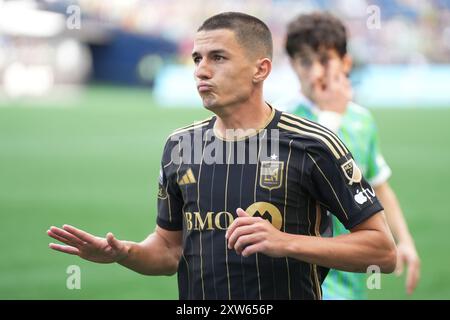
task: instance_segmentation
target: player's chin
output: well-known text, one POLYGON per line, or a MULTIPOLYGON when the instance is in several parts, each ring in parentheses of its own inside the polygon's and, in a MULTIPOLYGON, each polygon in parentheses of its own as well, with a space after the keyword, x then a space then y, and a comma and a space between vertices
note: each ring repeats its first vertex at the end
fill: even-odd
POLYGON ((214 111, 218 106, 217 100, 210 96, 206 97, 202 97, 203 104, 204 108, 205 108, 211 111, 214 111))

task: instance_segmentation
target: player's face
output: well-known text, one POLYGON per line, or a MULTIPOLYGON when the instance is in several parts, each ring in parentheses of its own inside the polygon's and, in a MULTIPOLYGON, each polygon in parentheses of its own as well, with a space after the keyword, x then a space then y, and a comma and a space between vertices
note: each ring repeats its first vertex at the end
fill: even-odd
POLYGON ((255 64, 251 59, 246 51, 237 41, 233 31, 225 29, 218 29, 220 30, 201 31, 196 34, 192 56, 195 64, 195 72, 194 74, 199 94, 203 101, 204 107, 213 111, 220 107, 241 104, 248 100, 254 90, 253 76, 256 71, 255 64))
POLYGON ((348 54, 341 58, 336 50, 329 50, 325 62, 320 61, 317 57, 311 62, 306 63, 299 58, 292 61, 292 66, 300 81, 302 86, 302 90, 305 95, 309 97, 313 96, 313 93, 315 86, 323 86, 326 82, 328 75, 341 73, 345 75, 349 75, 352 65, 351 57, 348 54))
POLYGON ((307 97, 311 98, 315 83, 321 78, 323 78, 325 74, 325 68, 318 60, 314 60, 311 64, 306 65, 298 58, 292 61, 292 66, 300 81, 301 85, 302 91, 307 97))

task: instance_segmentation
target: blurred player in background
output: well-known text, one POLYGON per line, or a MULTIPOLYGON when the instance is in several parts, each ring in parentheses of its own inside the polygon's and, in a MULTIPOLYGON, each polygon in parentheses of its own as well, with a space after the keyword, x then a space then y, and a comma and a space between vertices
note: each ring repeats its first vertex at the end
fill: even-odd
MULTIPOLYGON (((363 174, 371 184, 384 207, 389 225, 397 242, 398 250, 397 275, 402 274, 405 263, 408 267, 406 282, 406 289, 409 295, 414 291, 420 276, 420 261, 411 235, 396 196, 388 182, 391 172, 380 151, 377 128, 374 119, 368 110, 352 102, 352 89, 348 76, 352 66, 352 60, 347 51, 347 30, 339 19, 327 13, 313 13, 297 16, 288 26, 285 48, 291 60, 291 64, 301 83, 301 94, 295 99, 284 106, 299 116, 318 122, 336 133, 348 147, 363 174)), ((323 283, 324 299, 367 299, 365 275, 341 271, 332 269, 323 283)), ((348 233, 341 223, 333 216, 333 235, 337 236, 348 233)))

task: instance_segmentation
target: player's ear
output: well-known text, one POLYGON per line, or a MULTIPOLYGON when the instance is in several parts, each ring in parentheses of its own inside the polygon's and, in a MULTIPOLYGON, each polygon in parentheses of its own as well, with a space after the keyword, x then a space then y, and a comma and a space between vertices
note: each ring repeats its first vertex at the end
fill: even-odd
POLYGON ((271 71, 272 67, 272 63, 270 59, 268 58, 261 58, 263 59, 258 59, 256 63, 256 70, 253 77, 253 83, 257 84, 263 82, 269 75, 271 71))
POLYGON ((349 75, 352 68, 353 60, 352 62, 352 58, 347 52, 342 59, 343 65, 343 70, 346 75, 349 75))

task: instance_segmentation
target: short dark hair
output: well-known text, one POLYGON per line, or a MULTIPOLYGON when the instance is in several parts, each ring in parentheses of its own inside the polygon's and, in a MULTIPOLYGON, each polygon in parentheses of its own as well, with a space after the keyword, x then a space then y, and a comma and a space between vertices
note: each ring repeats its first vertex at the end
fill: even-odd
POLYGON ((302 14, 288 24, 287 35, 285 46, 286 51, 291 58, 300 58, 303 64, 309 64, 313 62, 313 59, 318 58, 321 63, 326 63, 328 58, 328 50, 335 50, 342 59, 347 52, 347 30, 341 20, 329 13, 325 12, 317 12, 309 14, 302 14))
POLYGON ((197 32, 224 29, 232 30, 236 36, 236 40, 250 52, 256 52, 266 56, 271 59, 273 54, 273 46, 271 33, 267 25, 259 19, 253 16, 238 12, 225 12, 213 16, 204 21, 202 25, 198 28, 197 32))

